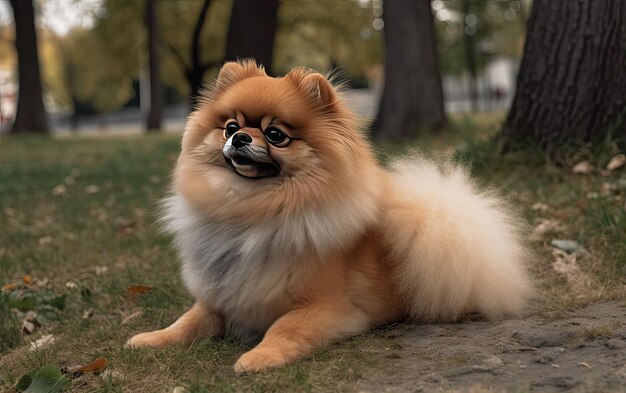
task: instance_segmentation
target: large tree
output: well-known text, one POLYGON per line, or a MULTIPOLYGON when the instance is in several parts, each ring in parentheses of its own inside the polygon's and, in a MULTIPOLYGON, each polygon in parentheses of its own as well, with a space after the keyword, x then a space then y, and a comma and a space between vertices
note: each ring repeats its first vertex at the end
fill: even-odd
POLYGON ((241 58, 255 58, 257 62, 264 66, 268 74, 272 75, 272 64, 274 49, 274 38, 276 34, 279 0, 234 0, 226 44, 225 60, 229 61, 241 58))
POLYGON ((10 0, 13 10, 15 25, 15 45, 17 54, 19 81, 19 91, 16 117, 12 129, 13 133, 32 132, 45 134, 49 132, 47 117, 43 103, 41 78, 35 26, 35 11, 31 0, 10 0))
POLYGON ((385 0, 383 4, 385 55, 385 86, 377 118, 374 124, 374 136, 378 139, 400 139, 413 137, 418 129, 437 129, 445 123, 442 86, 437 63, 437 55, 432 13, 429 0, 385 0))
POLYGON ((624 120, 626 105, 626 2, 622 0, 585 0, 556 2, 552 0, 535 0, 528 24, 528 32, 523 59, 518 78, 516 95, 504 127, 504 135, 509 138, 533 142, 551 153, 564 145, 574 141, 587 142, 604 139, 608 136, 626 138, 624 120))

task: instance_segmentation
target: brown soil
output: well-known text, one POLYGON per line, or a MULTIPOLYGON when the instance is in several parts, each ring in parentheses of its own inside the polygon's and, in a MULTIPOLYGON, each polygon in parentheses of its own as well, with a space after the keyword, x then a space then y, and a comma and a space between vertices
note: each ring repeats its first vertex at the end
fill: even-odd
POLYGON ((593 304, 565 315, 563 319, 547 319, 535 316, 498 322, 480 321, 467 321, 456 324, 428 325, 404 325, 388 329, 388 333, 396 344, 377 355, 386 357, 387 366, 374 375, 366 376, 359 384, 357 390, 365 392, 410 392, 451 390, 472 391, 492 390, 499 391, 626 391, 626 303, 614 302, 593 304))

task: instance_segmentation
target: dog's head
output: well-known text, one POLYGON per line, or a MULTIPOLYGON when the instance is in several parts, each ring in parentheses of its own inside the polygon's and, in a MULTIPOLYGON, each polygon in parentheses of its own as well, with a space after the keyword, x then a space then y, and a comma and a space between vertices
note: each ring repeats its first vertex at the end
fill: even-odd
POLYGON ((175 177, 177 190, 191 202, 213 213, 234 216, 266 216, 328 202, 363 180, 363 174, 374 162, 369 146, 360 133, 357 118, 345 105, 330 82, 320 74, 304 68, 294 69, 282 78, 271 78, 252 61, 225 63, 212 88, 208 91, 198 108, 189 118, 183 139, 182 150, 175 177))

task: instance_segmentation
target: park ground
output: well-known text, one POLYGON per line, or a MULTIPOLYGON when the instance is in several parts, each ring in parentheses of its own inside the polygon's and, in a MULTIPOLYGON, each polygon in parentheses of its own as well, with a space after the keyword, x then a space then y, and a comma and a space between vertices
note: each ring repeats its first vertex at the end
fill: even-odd
MULTIPOLYGON (((6 137, 0 141, 0 391, 12 391, 24 375, 49 367, 65 371, 65 391, 85 392, 106 391, 150 392, 165 391, 297 391, 559 391, 623 391, 626 384, 626 169, 607 165, 618 153, 612 147, 583 149, 555 161, 533 151, 500 155, 498 146, 488 141, 500 126, 501 115, 456 115, 444 135, 423 137, 408 147, 458 156, 481 180, 501 188, 519 208, 534 255, 530 268, 538 291, 525 315, 507 321, 486 321, 476 317, 446 325, 422 325, 406 322, 379 329, 327 347, 309 358, 263 374, 236 376, 231 366, 246 347, 229 337, 221 341, 206 339, 189 348, 125 350, 122 344, 135 333, 160 328, 172 322, 192 302, 178 278, 176 253, 154 224, 159 200, 168 193, 169 174, 178 154, 179 135, 59 137, 51 139, 6 137), (72 373, 72 367, 101 359, 90 369, 72 373)), ((380 158, 406 150, 408 146, 384 145, 380 158)))

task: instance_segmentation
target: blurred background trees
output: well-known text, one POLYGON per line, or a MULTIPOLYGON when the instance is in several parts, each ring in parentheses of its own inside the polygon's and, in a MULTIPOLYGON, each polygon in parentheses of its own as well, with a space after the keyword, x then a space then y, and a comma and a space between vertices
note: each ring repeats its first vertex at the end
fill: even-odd
POLYGON ((516 97, 504 128, 505 137, 527 139, 549 150, 569 139, 591 140, 590 135, 605 135, 607 130, 617 130, 612 135, 623 135, 624 95, 624 52, 626 19, 623 0, 614 0, 558 3, 542 0, 508 0, 414 0, 410 1, 356 0, 199 0, 177 1, 153 0, 23 0, 10 2, 20 12, 30 7, 38 36, 26 32, 28 16, 19 16, 15 25, 9 8, 0 6, 0 110, 3 128, 12 123, 15 130, 46 131, 46 115, 38 101, 44 101, 53 129, 83 129, 144 122, 144 129, 181 128, 187 113, 196 103, 204 83, 214 77, 223 61, 254 56, 271 74, 282 75, 295 66, 307 66, 323 72, 333 72, 336 80, 348 86, 346 98, 356 111, 373 122, 376 139, 405 139, 442 128, 447 114, 468 111, 504 112, 516 97), (33 51, 21 53, 38 38, 42 69, 37 72, 33 51), (32 75, 23 77, 18 101, 16 75, 32 75), (527 18, 531 9, 528 40, 524 51, 527 18), (523 52, 524 58, 518 83, 516 77, 523 52), (20 73, 13 71, 22 55, 27 60, 19 63, 20 73), (23 47, 16 52, 11 49, 12 41, 23 47), (40 94, 37 88, 38 72, 42 77, 40 94), (34 94, 44 99, 27 98, 34 94))

